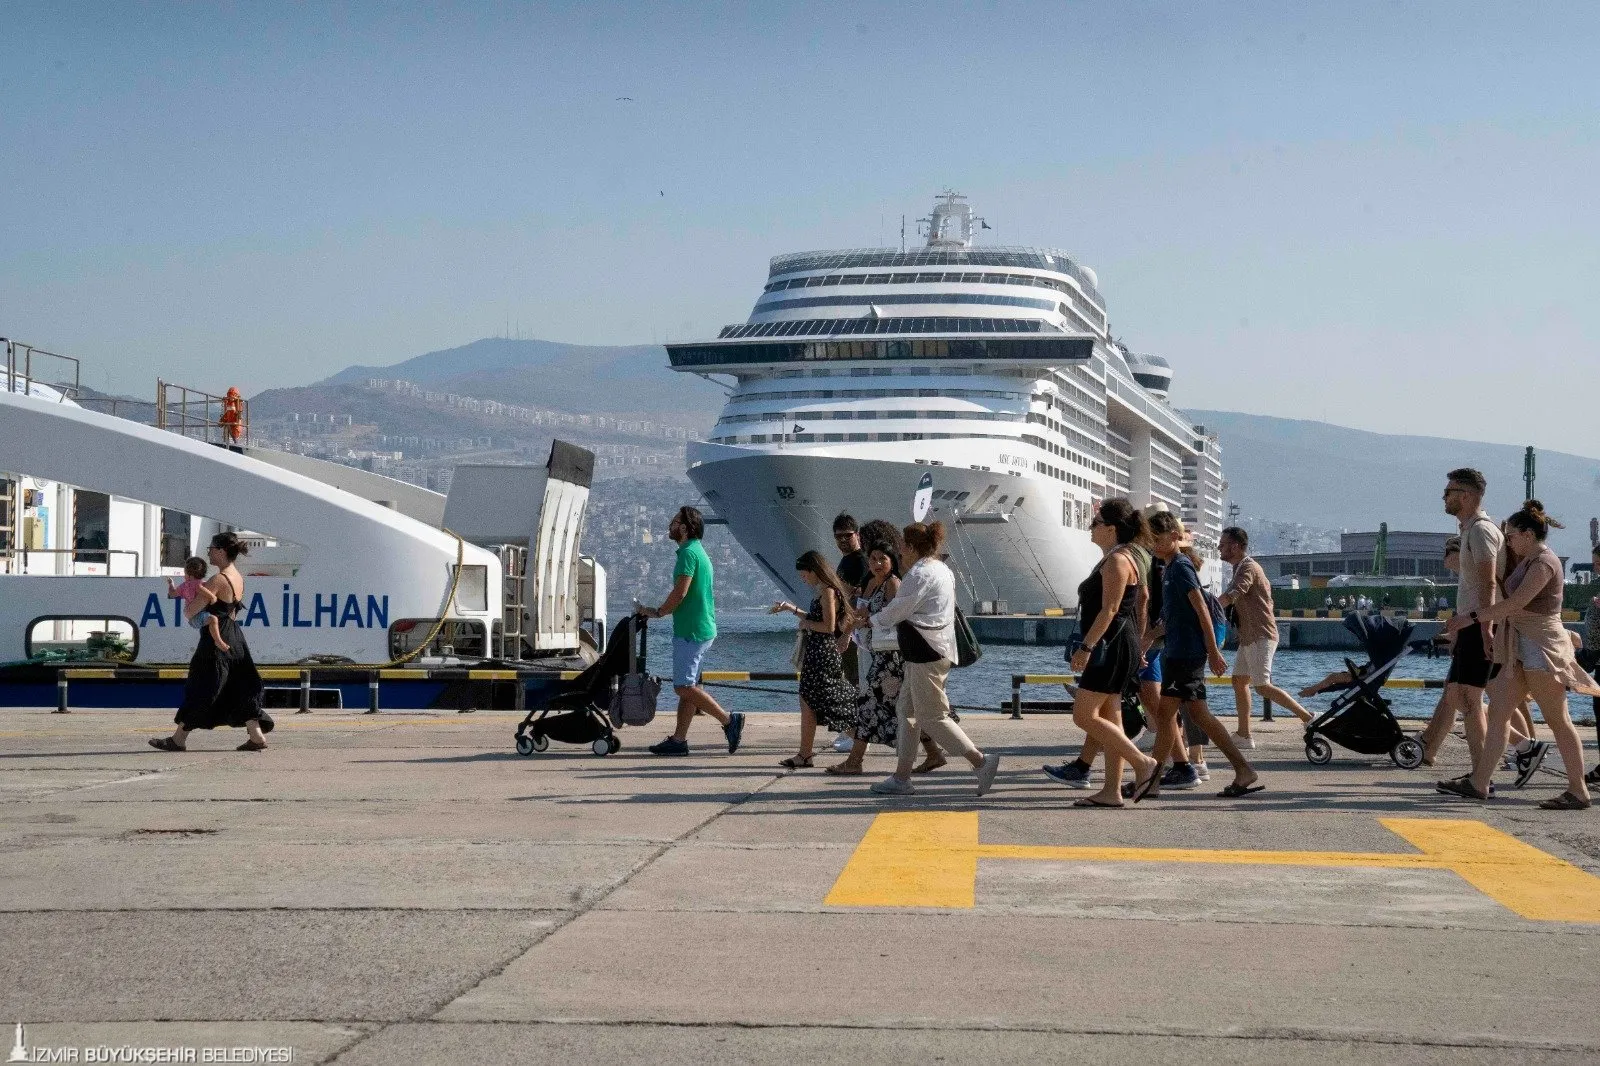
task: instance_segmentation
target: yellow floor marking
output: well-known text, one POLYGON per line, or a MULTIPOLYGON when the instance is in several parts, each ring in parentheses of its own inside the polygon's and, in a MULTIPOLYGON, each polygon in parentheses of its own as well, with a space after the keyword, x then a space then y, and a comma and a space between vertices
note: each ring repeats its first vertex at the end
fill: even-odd
POLYGON ((829 906, 965 909, 973 908, 979 859, 1086 862, 1161 862, 1449 870, 1517 914, 1533 920, 1600 923, 1600 878, 1477 821, 1433 819, 1380 819, 1383 825, 1421 850, 1415 853, 1376 853, 1009 845, 980 844, 976 811, 878 814, 824 902, 829 906))

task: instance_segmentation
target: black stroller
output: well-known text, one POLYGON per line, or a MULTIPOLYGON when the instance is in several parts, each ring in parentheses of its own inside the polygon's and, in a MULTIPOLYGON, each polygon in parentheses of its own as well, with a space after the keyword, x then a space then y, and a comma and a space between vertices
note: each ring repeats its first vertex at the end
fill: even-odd
POLYGON ((527 756, 547 750, 551 739, 566 744, 589 745, 596 756, 607 756, 622 748, 608 712, 617 682, 628 675, 640 673, 644 669, 646 626, 644 620, 631 613, 616 625, 600 658, 559 690, 543 707, 530 711, 516 729, 515 744, 518 753, 527 756))
POLYGON ((1345 615, 1344 625, 1362 640, 1369 661, 1362 667, 1347 658, 1345 662, 1352 680, 1328 708, 1305 726, 1305 754, 1310 764, 1325 765, 1333 758, 1332 742, 1358 753, 1368 755, 1388 754, 1397 766, 1411 770, 1422 764, 1423 748, 1416 738, 1403 732, 1381 688, 1400 659, 1410 653, 1409 639, 1414 628, 1409 621, 1397 626, 1394 621, 1379 615, 1350 614, 1345 615))

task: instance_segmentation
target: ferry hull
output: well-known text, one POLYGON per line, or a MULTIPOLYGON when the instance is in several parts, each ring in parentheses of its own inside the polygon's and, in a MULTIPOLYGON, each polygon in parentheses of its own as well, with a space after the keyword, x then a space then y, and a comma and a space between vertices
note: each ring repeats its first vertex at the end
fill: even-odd
POLYGON ((704 450, 714 455, 692 464, 687 474, 739 542, 792 598, 809 598, 810 592, 794 572, 794 559, 811 548, 833 561, 838 555, 831 533, 834 516, 847 512, 862 523, 880 517, 901 526, 913 521, 912 502, 922 476, 931 473, 935 490, 970 492, 969 501, 978 500, 990 486, 998 486, 985 511, 963 513, 936 499, 927 518, 946 524, 948 558, 958 577, 958 600, 968 607, 983 601, 1001 601, 1012 613, 1077 608, 1077 587, 1101 555, 1085 531, 1062 525, 1060 500, 1032 479, 961 468, 808 453, 757 453, 718 446, 704 450))

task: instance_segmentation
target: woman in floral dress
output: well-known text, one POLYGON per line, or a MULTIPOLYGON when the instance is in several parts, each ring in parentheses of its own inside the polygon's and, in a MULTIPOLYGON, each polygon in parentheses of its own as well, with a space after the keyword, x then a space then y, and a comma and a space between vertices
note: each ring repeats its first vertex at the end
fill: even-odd
POLYGON ((800 748, 795 756, 781 761, 780 766, 791 769, 811 767, 816 728, 821 723, 833 731, 854 729, 857 697, 856 689, 843 675, 841 644, 851 606, 850 594, 830 564, 816 551, 807 551, 796 561, 796 569, 804 582, 818 593, 805 613, 785 600, 774 604, 769 613, 791 612, 800 618, 799 627, 804 635, 799 683, 801 711, 800 748))

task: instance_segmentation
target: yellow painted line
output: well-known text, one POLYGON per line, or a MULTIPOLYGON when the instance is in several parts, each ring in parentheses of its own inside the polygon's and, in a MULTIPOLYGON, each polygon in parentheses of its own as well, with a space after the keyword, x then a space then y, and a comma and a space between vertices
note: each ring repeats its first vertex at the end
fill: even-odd
POLYGON ((706 671, 701 674, 701 681, 739 681, 746 682, 750 681, 750 671, 706 671))
POLYGON ((1407 678, 1391 678, 1384 683, 1382 687, 1389 688, 1420 689, 1426 687, 1426 683, 1423 679, 1407 678))
POLYGON ((559 676, 561 680, 572 680, 580 676, 581 671, 562 671, 559 676))
POLYGON ((1064 609, 1060 608, 1046 608, 1043 612, 1044 617, 1063 617, 1065 613, 1064 609))
POLYGON ((378 670, 377 674, 380 679, 398 680, 413 679, 426 679, 426 674, 421 671, 399 668, 378 670))
MULTIPOLYGON (((1030 684, 1072 684, 1076 679, 1076 675, 1070 674, 1036 674, 1022 675, 1023 683, 1030 684)), ((1225 676, 1211 676, 1205 680, 1210 684, 1231 684, 1231 677, 1225 676)))
POLYGON ((468 680, 517 680, 519 674, 513 670, 468 670, 468 680))
MULTIPOLYGON (((302 671, 298 669, 280 668, 263 668, 258 671, 263 680, 297 680, 301 679, 302 671)), ((180 671, 180 676, 187 673, 180 671)))
POLYGON ((70 669, 63 671, 63 675, 69 680, 88 680, 103 679, 108 680, 116 678, 117 672, 115 668, 98 669, 86 668, 70 669))
POLYGON ((1600 878, 1478 821, 1434 819, 1380 819, 1382 824, 1420 850, 1414 853, 1376 853, 1216 849, 1049 846, 980 844, 977 812, 898 812, 878 814, 824 901, 828 906, 968 909, 973 908, 979 859, 1081 862, 1161 862, 1349 868, 1437 869, 1450 871, 1513 912, 1532 920, 1600 923, 1600 878))
MULTIPOLYGON (((168 680, 187 679, 188 672, 186 668, 164 668, 157 669, 157 676, 163 680, 168 680)), ((268 676, 267 671, 261 669, 260 674, 264 679, 268 676)))

